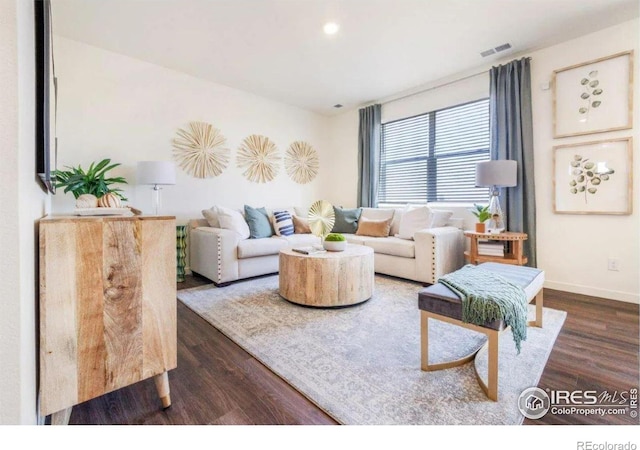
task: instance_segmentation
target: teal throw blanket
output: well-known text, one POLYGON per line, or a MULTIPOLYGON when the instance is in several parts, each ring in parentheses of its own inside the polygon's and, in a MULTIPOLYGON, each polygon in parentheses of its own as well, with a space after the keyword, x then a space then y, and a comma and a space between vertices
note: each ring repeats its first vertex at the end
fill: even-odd
POLYGON ((526 340, 527 328, 527 299, 524 290, 519 286, 509 281, 496 273, 474 265, 467 265, 459 270, 441 277, 438 282, 447 286, 461 298, 462 304, 462 322, 478 325, 482 325, 490 321, 502 319, 511 328, 516 347, 519 355, 521 347, 521 341, 526 340))

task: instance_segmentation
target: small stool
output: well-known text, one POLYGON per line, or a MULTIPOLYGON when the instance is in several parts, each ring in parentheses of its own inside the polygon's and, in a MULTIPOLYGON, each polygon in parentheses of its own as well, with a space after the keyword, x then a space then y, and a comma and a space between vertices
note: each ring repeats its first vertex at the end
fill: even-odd
MULTIPOLYGON (((487 396, 494 401, 498 401, 498 344, 499 333, 507 327, 502 319, 480 325, 462 322, 462 302, 456 293, 443 284, 437 283, 421 290, 418 295, 421 318, 421 370, 428 371, 435 371, 458 366, 474 359, 480 349, 458 360, 429 365, 428 322, 429 318, 450 323, 485 334, 488 339, 487 343, 488 349, 488 382, 486 385, 476 370, 476 377, 481 387, 487 396)), ((522 287, 529 303, 535 298, 536 310, 535 320, 528 322, 529 326, 542 327, 544 271, 534 268, 497 263, 482 263, 478 267, 489 270, 522 287)))

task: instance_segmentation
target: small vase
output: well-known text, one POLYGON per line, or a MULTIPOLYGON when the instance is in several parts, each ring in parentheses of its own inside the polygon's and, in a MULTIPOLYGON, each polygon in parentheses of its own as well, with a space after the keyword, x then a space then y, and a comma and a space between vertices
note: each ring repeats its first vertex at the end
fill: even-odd
POLYGON ((485 233, 486 231, 486 226, 484 222, 477 222, 475 225, 475 231, 478 233, 485 233))

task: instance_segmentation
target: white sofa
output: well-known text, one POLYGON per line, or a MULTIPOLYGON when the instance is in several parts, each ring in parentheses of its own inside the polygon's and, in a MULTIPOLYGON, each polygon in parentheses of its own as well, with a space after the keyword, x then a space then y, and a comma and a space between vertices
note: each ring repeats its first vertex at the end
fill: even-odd
MULTIPOLYGON (((277 273, 279 268, 279 252, 282 248, 320 244, 319 238, 311 234, 298 234, 257 239, 241 239, 235 231, 210 226, 206 219, 194 219, 189 222, 189 250, 191 271, 212 280, 216 285, 224 285, 234 281, 267 274, 277 273)), ((374 262, 375 272, 428 284, 434 284, 440 276, 458 269, 464 264, 464 250, 465 246, 462 219, 449 219, 446 226, 422 229, 415 232, 413 240, 394 237, 398 232, 403 209, 395 209, 389 236, 383 237, 372 237, 343 233, 350 244, 370 246, 374 251, 374 262)), ((361 217, 370 220, 378 220, 389 215, 391 210, 380 208, 363 208, 361 217)))

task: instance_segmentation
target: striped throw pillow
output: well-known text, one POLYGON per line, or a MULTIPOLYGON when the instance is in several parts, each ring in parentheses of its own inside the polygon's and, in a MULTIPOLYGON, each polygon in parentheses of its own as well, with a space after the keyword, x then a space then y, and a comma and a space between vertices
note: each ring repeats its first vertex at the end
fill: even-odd
POLYGON ((291 215, 288 211, 273 211, 273 222, 275 233, 279 236, 288 236, 294 234, 294 226, 293 221, 291 215))

